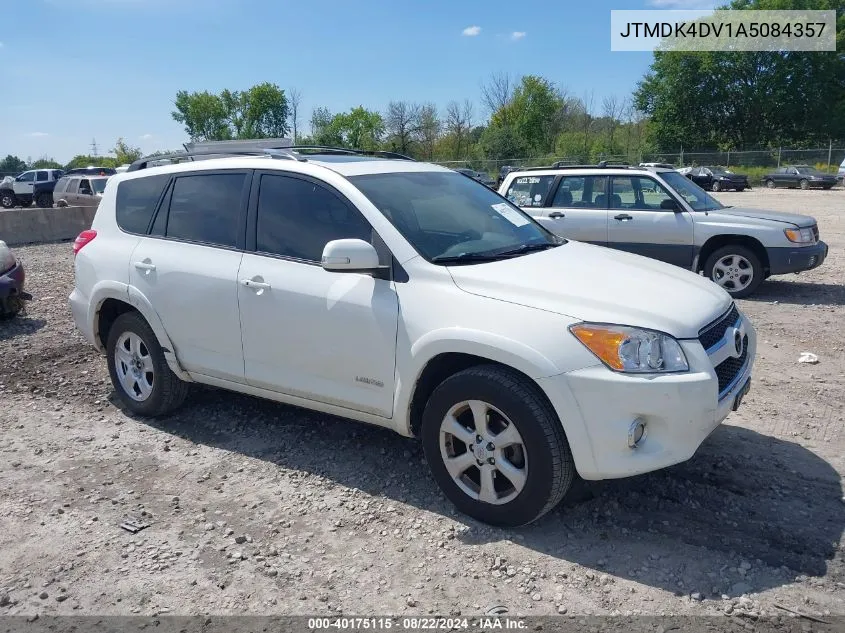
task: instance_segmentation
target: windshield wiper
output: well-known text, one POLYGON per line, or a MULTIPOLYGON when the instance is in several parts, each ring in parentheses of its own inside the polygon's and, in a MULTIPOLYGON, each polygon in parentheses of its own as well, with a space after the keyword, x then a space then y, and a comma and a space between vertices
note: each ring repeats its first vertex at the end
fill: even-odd
POLYGON ((537 251, 545 250, 556 247, 565 242, 562 241, 560 242, 552 242, 532 244, 525 244, 513 249, 497 252, 496 255, 505 257, 519 255, 537 251))
POLYGON ((481 253, 461 253, 457 255, 449 256, 440 255, 432 257, 431 261, 435 263, 464 263, 486 261, 493 261, 502 258, 499 253, 492 254, 483 252, 481 253))

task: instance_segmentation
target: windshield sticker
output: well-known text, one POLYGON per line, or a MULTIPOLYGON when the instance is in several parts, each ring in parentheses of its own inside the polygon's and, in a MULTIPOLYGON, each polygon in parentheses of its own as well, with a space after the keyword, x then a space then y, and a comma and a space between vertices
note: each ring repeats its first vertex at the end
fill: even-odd
POLYGON ((520 214, 505 203, 499 203, 490 206, 505 219, 515 226, 520 227, 529 224, 529 220, 520 214))
POLYGON ((540 194, 536 194, 534 197, 534 201, 538 203, 542 200, 542 195, 540 194))
POLYGON ((540 184, 540 177, 521 177, 516 180, 516 184, 540 184))

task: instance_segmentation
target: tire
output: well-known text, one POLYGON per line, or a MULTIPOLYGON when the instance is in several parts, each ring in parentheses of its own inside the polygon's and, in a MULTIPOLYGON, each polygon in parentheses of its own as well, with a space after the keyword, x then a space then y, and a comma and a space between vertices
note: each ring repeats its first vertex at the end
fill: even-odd
POLYGON ((800 189, 805 190, 809 189, 809 183, 806 179, 802 179, 799 181, 799 185, 800 189))
POLYGON ((745 187, 737 187, 736 190, 738 192, 743 192, 745 189, 745 187))
POLYGON ((560 420, 537 386, 513 370, 493 365, 480 365, 460 372, 448 378, 434 390, 424 410, 421 433, 424 451, 435 481, 460 511, 476 519, 495 526, 515 527, 532 522, 556 506, 568 491, 575 475, 574 461, 560 420), (488 427, 487 438, 479 444, 474 426, 475 412, 469 405, 470 400, 477 411, 486 411, 481 418, 488 427), (446 469, 450 451, 457 458, 471 454, 464 465, 453 467, 455 477, 446 469), (489 488, 495 501, 481 501, 483 472, 490 473, 489 488), (497 448, 492 442, 504 437, 506 431, 513 442, 497 448), (503 474, 505 465, 511 473, 521 474, 522 483, 503 474), (446 419, 455 419, 458 425, 448 425, 446 419), (447 428, 457 431, 454 435, 447 432, 447 428), (479 467, 479 455, 484 467, 479 467), (495 467, 488 461, 493 458, 495 467))
POLYGON ((10 209, 15 207, 17 203, 16 197, 12 191, 4 190, 0 193, 0 206, 6 209, 10 209))
POLYGON ((36 200, 37 206, 40 208, 52 208, 53 204, 52 197, 51 195, 44 193, 46 194, 39 194, 36 200))
POLYGON ((749 248, 739 244, 723 246, 713 252, 706 260, 704 270, 705 275, 724 289, 734 298, 741 298, 751 295, 764 280, 765 272, 758 256, 749 248), (726 278, 734 275, 734 279, 726 278), (751 278, 746 279, 747 273, 751 278))
POLYGON ((768 180, 764 180, 764 184, 767 188, 772 189, 776 187, 775 183, 773 180, 767 179, 768 180))
POLYGON ((22 208, 28 208, 32 205, 32 200, 24 200, 18 199, 17 202, 18 206, 22 208))
POLYGON ((177 377, 168 366, 162 350, 153 331, 141 315, 136 312, 127 312, 117 317, 109 332, 107 347, 107 361, 110 376, 117 395, 126 408, 136 414, 147 417, 156 417, 165 415, 175 410, 183 403, 188 391, 188 384, 177 377), (140 370, 139 375, 133 375, 130 367, 123 363, 119 369, 116 356, 119 346, 124 349, 128 361, 138 359, 147 371, 140 370), (122 375, 127 375, 127 383, 132 382, 131 388, 135 396, 130 396, 129 389, 122 381, 122 375), (135 348, 134 341, 140 341, 140 345, 135 348))
POLYGON ((711 191, 715 192, 719 192, 721 190, 721 186, 719 182, 718 181, 714 181, 711 185, 711 191))
POLYGON ((832 185, 824 185, 823 188, 825 190, 829 190, 834 186, 832 185))

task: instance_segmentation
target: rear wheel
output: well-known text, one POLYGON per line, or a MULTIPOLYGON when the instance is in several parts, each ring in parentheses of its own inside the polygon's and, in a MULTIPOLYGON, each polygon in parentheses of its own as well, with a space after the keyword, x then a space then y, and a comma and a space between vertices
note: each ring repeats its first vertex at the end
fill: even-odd
POLYGON ((9 209, 14 208, 17 202, 16 198, 13 192, 6 190, 0 192, 0 205, 4 208, 9 209))
POLYGON ((153 331, 141 315, 136 312, 127 312, 117 317, 109 332, 107 347, 107 357, 110 376, 116 392, 122 403, 131 411, 142 416, 153 417, 164 415, 179 407, 187 396, 188 384, 178 378, 168 367, 163 351, 153 331))
POLYGON ((776 185, 774 181, 770 179, 768 179, 764 181, 765 186, 770 189, 774 189, 776 185))
POLYGON ((575 473, 574 461, 559 419, 535 384, 512 370, 492 365, 481 365, 455 374, 438 386, 430 397, 423 414, 422 433, 423 447, 435 480, 446 495, 462 512, 487 523, 502 526, 520 526, 535 520, 557 505, 570 487, 575 473))
POLYGON ((740 186, 736 188, 737 193, 738 192, 741 192, 745 190, 745 187, 741 186, 740 186))
POLYGON ((721 190, 721 186, 719 182, 717 181, 713 181, 711 185, 711 190, 714 192, 718 192, 721 190))
POLYGON ((757 289, 764 279, 764 270, 757 255, 751 249, 738 244, 725 246, 718 249, 709 256, 705 264, 705 274, 735 298, 741 298, 750 295, 757 289))
POLYGON ((39 194, 38 198, 37 198, 36 202, 39 208, 51 208, 53 205, 52 197, 48 194, 39 194))
POLYGON ((801 179, 799 182, 799 187, 803 190, 807 190, 809 187, 809 182, 805 179, 801 179))

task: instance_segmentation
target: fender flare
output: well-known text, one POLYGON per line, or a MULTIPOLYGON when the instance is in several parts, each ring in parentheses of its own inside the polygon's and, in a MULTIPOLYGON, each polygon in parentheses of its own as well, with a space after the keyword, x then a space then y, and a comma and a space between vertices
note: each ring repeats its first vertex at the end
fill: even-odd
POLYGON ((158 315, 147 298, 135 288, 126 284, 112 281, 101 281, 94 286, 89 303, 89 326, 94 334, 95 346, 101 353, 105 353, 105 342, 100 340, 98 335, 99 327, 99 312, 104 302, 108 299, 115 299, 131 306, 141 314, 150 326, 163 350, 169 368, 181 379, 185 381, 192 381, 191 377, 181 366, 175 353, 173 345, 158 315))
POLYGON ((437 356, 446 353, 462 353, 479 357, 511 367, 521 372, 533 380, 541 388, 537 379, 557 374, 561 371, 553 361, 537 350, 507 337, 487 332, 462 328, 443 328, 426 333, 414 342, 406 359, 408 371, 399 373, 396 388, 393 425, 396 431, 405 436, 412 436, 410 415, 411 405, 419 379, 429 362, 437 356))

